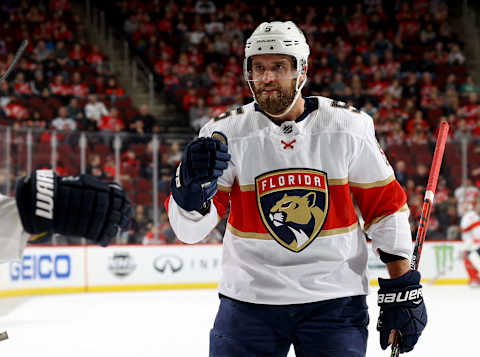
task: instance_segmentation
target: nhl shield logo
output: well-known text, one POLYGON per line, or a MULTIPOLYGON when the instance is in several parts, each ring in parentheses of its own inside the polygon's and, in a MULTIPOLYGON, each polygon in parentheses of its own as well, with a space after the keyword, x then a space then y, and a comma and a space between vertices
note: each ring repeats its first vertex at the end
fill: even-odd
POLYGON ((295 252, 299 252, 306 248, 318 235, 324 224, 328 213, 329 201, 329 194, 326 173, 318 170, 308 169, 288 169, 269 172, 255 177, 255 185, 257 204, 263 223, 274 239, 284 247, 295 252))

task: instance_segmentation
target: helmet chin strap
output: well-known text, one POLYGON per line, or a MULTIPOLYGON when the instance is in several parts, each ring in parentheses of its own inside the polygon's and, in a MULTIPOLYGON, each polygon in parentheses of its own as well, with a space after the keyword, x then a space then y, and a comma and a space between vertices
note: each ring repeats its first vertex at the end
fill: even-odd
MULTIPOLYGON (((297 101, 301 93, 301 91, 306 82, 306 76, 299 88, 298 85, 299 81, 301 77, 302 76, 298 76, 296 82, 296 93, 292 102, 282 113, 278 114, 273 114, 268 112, 264 110, 265 113, 269 116, 274 118, 278 118, 283 116, 289 113, 297 101)), ((249 81, 248 80, 248 84, 252 92, 255 103, 259 104, 258 103, 256 99, 255 93, 249 81)))

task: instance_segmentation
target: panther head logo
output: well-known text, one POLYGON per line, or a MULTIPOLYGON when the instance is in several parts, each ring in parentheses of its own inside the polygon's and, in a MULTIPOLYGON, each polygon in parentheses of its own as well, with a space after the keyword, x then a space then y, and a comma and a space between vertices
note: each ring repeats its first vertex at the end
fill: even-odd
POLYGON ((323 222, 322 218, 324 214, 322 210, 315 205, 316 201, 316 192, 310 192, 302 196, 285 194, 271 209, 269 215, 270 219, 276 227, 286 225, 295 236, 296 242, 291 242, 292 248, 297 249, 306 243, 310 238, 301 227, 311 223, 314 219, 313 226, 313 231, 315 235, 319 232, 323 222))
POLYGON ((255 188, 258 210, 262 222, 272 238, 285 248, 293 252, 298 253, 305 249, 319 236, 327 218, 329 207, 329 192, 328 181, 326 172, 313 169, 293 168, 272 171, 259 175, 255 179, 255 188))

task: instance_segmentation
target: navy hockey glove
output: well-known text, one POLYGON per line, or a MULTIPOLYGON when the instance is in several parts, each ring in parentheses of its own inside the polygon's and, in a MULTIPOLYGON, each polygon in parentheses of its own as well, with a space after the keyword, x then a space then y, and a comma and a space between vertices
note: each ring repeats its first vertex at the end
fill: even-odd
POLYGON ((231 157, 228 151, 228 146, 216 139, 203 137, 194 140, 186 146, 184 151, 183 160, 177 168, 175 177, 172 178, 171 185, 172 194, 175 201, 180 207, 188 211, 199 211, 202 213, 208 211, 210 204, 210 200, 215 194, 217 190, 217 179, 222 175, 224 170, 228 167, 228 163, 231 157))
POLYGON ((427 323, 427 314, 423 299, 422 287, 420 283, 420 273, 416 270, 412 270, 407 273, 397 278, 391 279, 378 279, 380 287, 378 294, 378 304, 380 307, 380 313, 377 326, 377 329, 380 333, 380 343, 383 350, 387 348, 389 344, 388 340, 391 330, 396 330, 401 333, 400 340, 400 353, 410 352, 413 349, 427 323))
POLYGON ((42 242, 53 233, 83 237, 97 244, 107 246, 116 235, 120 229, 126 229, 129 225, 132 214, 132 209, 130 201, 125 191, 116 183, 103 182, 90 175, 84 175, 65 177, 58 176, 51 170, 36 170, 30 176, 22 177, 17 181, 16 194, 16 203, 24 230, 33 235, 32 242, 42 242))

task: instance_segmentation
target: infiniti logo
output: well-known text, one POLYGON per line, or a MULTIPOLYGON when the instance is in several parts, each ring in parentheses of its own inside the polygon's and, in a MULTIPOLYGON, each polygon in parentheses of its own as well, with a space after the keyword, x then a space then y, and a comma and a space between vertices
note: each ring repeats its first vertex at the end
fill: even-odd
POLYGON ((154 269, 158 271, 160 273, 164 273, 169 271, 172 273, 176 273, 180 271, 183 267, 183 262, 181 258, 177 256, 173 255, 170 255, 166 256, 160 256, 154 259, 153 265, 154 269))

